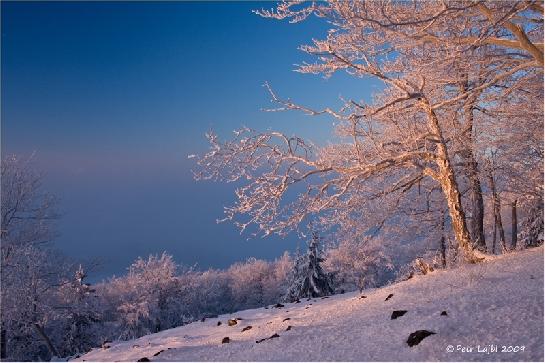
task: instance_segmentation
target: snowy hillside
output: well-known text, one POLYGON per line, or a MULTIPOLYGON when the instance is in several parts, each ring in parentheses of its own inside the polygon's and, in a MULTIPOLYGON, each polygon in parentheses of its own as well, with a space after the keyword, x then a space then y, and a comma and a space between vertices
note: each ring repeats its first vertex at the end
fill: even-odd
POLYGON ((105 349, 97 348, 76 360, 95 361, 135 361, 144 358, 154 361, 255 361, 365 361, 388 360, 399 361, 442 360, 543 361, 543 247, 494 258, 483 263, 461 269, 437 272, 378 289, 340 295, 276 307, 253 309, 209 319, 126 342, 115 342, 105 349), (419 344, 409 347, 407 341, 410 334, 419 330, 425 330, 435 333, 424 338, 419 344), (404 315, 391 319, 394 310, 407 310, 404 315), (228 326, 228 319, 238 319, 236 325, 228 326), (221 343, 228 336, 228 343, 221 343), (517 352, 501 352, 512 349, 517 352))

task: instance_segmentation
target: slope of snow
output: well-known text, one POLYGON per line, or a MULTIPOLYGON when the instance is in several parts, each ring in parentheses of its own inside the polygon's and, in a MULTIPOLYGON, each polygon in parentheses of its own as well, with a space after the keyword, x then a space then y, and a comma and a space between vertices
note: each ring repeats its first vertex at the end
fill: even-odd
POLYGON ((97 348, 76 360, 95 361, 134 361, 146 357, 151 361, 398 361, 427 361, 431 360, 452 361, 544 361, 543 325, 543 247, 490 259, 480 264, 452 270, 436 272, 378 289, 364 291, 365 298, 360 298, 360 293, 350 293, 323 299, 303 300, 299 303, 285 304, 283 308, 270 307, 242 311, 195 323, 125 342, 116 342, 108 349, 97 348), (427 330, 437 333, 427 337, 417 345, 410 348, 406 342, 409 334, 418 330, 427 330), (407 310, 406 314, 392 321, 391 316, 393 310, 407 310), (242 318, 235 326, 228 326, 226 321, 231 318, 242 318), (256 344, 257 340, 269 337, 276 333, 280 336, 256 344), (229 337, 230 343, 222 344, 223 337, 229 337), (510 348, 518 352, 501 352, 510 348), (389 294, 394 294, 389 300, 384 301, 389 294), (241 331, 251 324, 251 330, 241 331), (440 315, 445 310, 448 316, 440 315))

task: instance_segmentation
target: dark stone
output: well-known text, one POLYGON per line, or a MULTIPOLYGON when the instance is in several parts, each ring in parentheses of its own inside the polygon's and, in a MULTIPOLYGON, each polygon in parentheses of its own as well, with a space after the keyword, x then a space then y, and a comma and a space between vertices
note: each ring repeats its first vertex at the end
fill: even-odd
POLYGON ((150 360, 146 357, 145 357, 138 359, 137 362, 150 362, 150 360))
POLYGON ((268 338, 264 338, 256 341, 256 343, 260 343, 266 340, 272 339, 280 337, 276 332, 275 334, 274 334, 268 338))
POLYGON ((230 343, 230 338, 228 337, 224 337, 222 340, 222 344, 229 343, 230 343))
POLYGON ((217 322, 217 326, 219 326, 223 324, 221 323, 223 322, 219 321, 217 322))
POLYGON ((242 329, 242 332, 252 329, 252 326, 250 325, 245 327, 242 329))
POLYGON ((292 327, 290 324, 286 329, 286 331, 288 331, 292 329, 292 327))
POLYGON ((363 299, 367 298, 367 296, 363 295, 359 297, 361 298, 359 299, 363 299))
POLYGON ((233 326, 237 324, 238 323, 236 319, 229 319, 228 322, 228 326, 233 326))
POLYGON ((391 318, 392 320, 397 319, 397 318, 402 316, 408 312, 405 310, 396 310, 392 312, 391 318))
POLYGON ((305 308, 305 309, 309 309, 309 306, 308 306, 306 307, 305 308))
POLYGON ((204 316, 201 320, 201 322, 205 322, 206 318, 204 316))
POLYGON ((285 306, 284 305, 280 303, 278 303, 274 306, 277 308, 281 308, 285 306))
POLYGON ((282 322, 287 321, 292 319, 288 317, 282 320, 284 321, 282 322))
POLYGON ((244 320, 242 318, 238 317, 234 320, 244 320))
POLYGON ((264 309, 270 309, 268 307, 264 307, 264 309))
POLYGON ((448 316, 447 311, 443 311, 439 314, 442 316, 448 316))
POLYGON ((160 350, 160 351, 154 354, 153 356, 157 356, 163 352, 165 350, 160 350))
POLYGON ((431 335, 435 334, 437 333, 425 330, 418 330, 410 334, 407 340, 407 344, 411 347, 417 345, 425 338, 431 335))
POLYGON ((387 301, 393 297, 394 295, 393 294, 389 294, 385 300, 386 301, 387 301))

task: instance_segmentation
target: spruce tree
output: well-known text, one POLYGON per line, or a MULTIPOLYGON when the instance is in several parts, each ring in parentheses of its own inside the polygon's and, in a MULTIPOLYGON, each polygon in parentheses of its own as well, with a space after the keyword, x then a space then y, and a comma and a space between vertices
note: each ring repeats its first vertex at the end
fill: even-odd
POLYGON ((306 254, 297 256, 291 273, 288 280, 288 289, 284 299, 285 301, 292 302, 300 298, 311 298, 325 296, 333 294, 330 278, 326 272, 322 268, 320 264, 324 259, 319 248, 319 236, 313 231, 312 238, 308 244, 308 250, 306 254))

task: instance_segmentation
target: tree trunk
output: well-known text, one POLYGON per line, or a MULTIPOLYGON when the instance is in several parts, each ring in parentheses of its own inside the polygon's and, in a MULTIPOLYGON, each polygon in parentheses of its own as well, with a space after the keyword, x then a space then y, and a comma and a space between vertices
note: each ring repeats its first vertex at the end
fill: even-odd
POLYGON ((446 243, 444 234, 442 234, 441 239, 441 257, 442 267, 445 268, 447 267, 446 252, 446 243))
POLYGON ((489 173, 489 181, 492 194, 493 203, 494 223, 495 227, 494 232, 494 250, 495 248, 495 244, 496 240, 495 235, 497 227, 499 234, 499 240, 502 250, 502 252, 506 250, 505 235, 502 222, 501 211, 501 206, 499 197, 496 190, 494 176, 491 170, 489 173))
MULTIPOLYGON (((466 150, 462 153, 466 166, 465 170, 470 186, 470 194, 471 212, 470 227, 471 237, 475 248, 485 253, 487 249, 484 230, 484 204, 482 190, 479 175, 478 164, 475 158, 474 151, 474 139, 473 135, 474 129, 474 110, 480 93, 475 93, 466 97, 464 102, 463 111, 463 117, 465 122, 462 128, 464 130, 462 143, 465 144, 466 150)), ((460 85, 460 90, 463 94, 468 91, 469 87, 468 75, 464 71, 464 80, 460 85)))
POLYGON ((470 220, 471 235, 474 242, 474 246, 482 252, 486 252, 487 249, 484 231, 484 205, 481 184, 479 178, 477 167, 477 163, 474 159, 473 153, 469 152, 471 157, 468 161, 469 165, 468 176, 470 184, 471 201, 472 211, 472 217, 470 220))
POLYGON ((440 160, 439 162, 440 170, 441 186, 447 200, 447 204, 449 209, 449 213, 454 234, 459 246, 464 253, 464 257, 468 262, 473 263, 478 261, 472 250, 471 242, 461 201, 461 197, 453 170, 448 160, 440 160))
POLYGON ((7 351, 6 346, 7 348, 6 335, 6 331, 5 329, 1 329, 0 342, 0 359, 4 360, 5 359, 7 358, 7 351))
POLYGON ((42 338, 46 344, 47 347, 52 355, 53 356, 57 357, 59 356, 57 351, 49 338, 45 333, 43 329, 39 324, 35 323, 33 325, 35 329, 42 338))
POLYGON ((443 136, 439 121, 428 100, 423 97, 421 104, 428 115, 429 127, 438 138, 437 145, 437 156, 436 163, 439 169, 436 177, 441 186, 446 199, 451 219, 452 228, 460 249, 463 251, 464 259, 470 263, 475 263, 483 260, 476 257, 473 251, 470 237, 461 200, 461 196, 452 165, 449 158, 447 146, 443 136))
POLYGON ((502 221, 500 204, 498 199, 496 216, 498 223, 497 223, 499 235, 499 239, 501 244, 503 254, 506 250, 506 244, 505 233, 503 227, 502 221))
POLYGON ((517 201, 516 199, 512 202, 511 207, 511 250, 515 250, 517 246, 517 232, 518 234, 517 225, 517 201))
POLYGON ((497 234, 497 221, 495 213, 495 210, 494 212, 494 217, 493 232, 492 249, 492 253, 495 254, 496 254, 496 250, 497 234))
POLYGON ((447 267, 447 261, 446 257, 447 249, 445 235, 444 233, 445 217, 443 214, 441 217, 441 232, 440 247, 441 259, 442 267, 445 268, 447 267))

